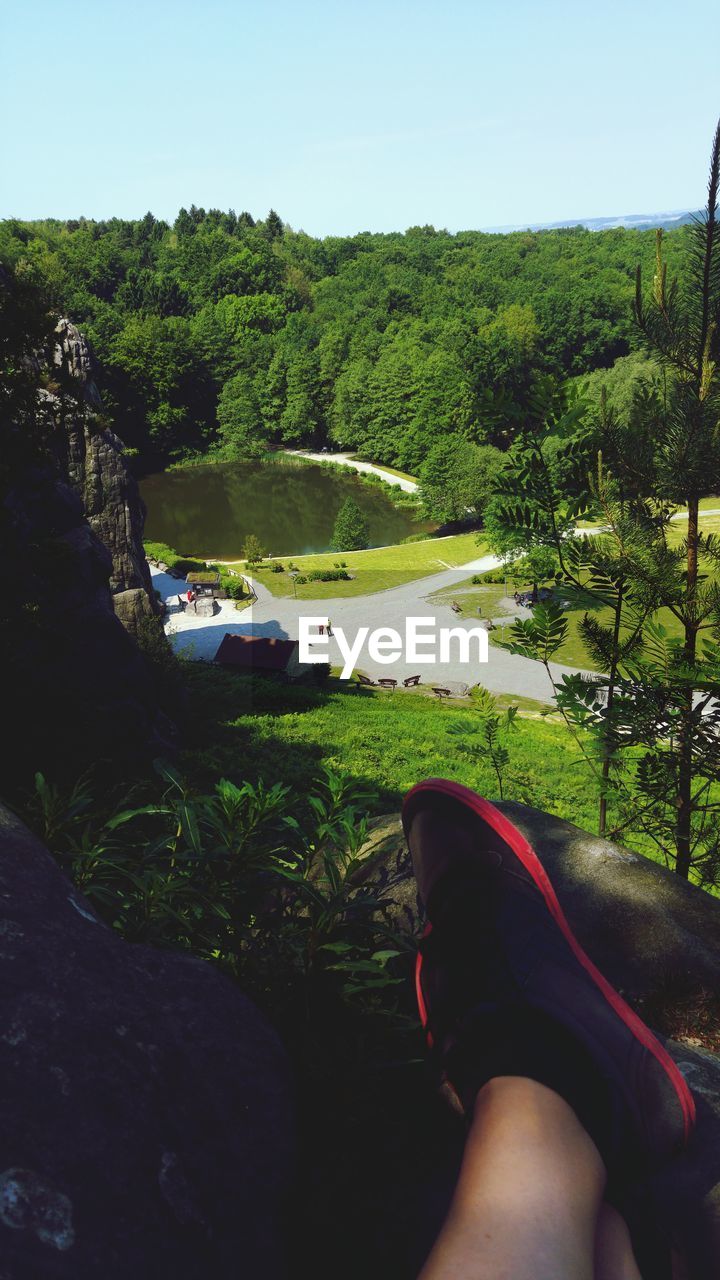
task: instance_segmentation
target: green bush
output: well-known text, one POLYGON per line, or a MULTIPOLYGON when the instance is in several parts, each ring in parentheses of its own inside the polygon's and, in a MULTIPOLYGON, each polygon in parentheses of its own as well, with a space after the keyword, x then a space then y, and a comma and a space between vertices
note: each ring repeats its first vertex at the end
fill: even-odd
POLYGON ((299 585, 305 584, 308 580, 307 576, 303 575, 298 575, 295 580, 296 584, 301 584, 299 585))
POLYGON ((512 578, 512 575, 502 567, 498 567, 481 575, 474 575, 472 578, 472 584, 494 583, 495 584, 504 582, 506 578, 512 578))
POLYGON ((270 567, 272 573, 280 573, 284 572, 284 567, 282 563, 278 562, 273 562, 270 567))
POLYGON ((245 583, 242 578, 221 574, 221 585, 230 599, 237 600, 244 599, 247 593, 245 583))
MULTIPOLYGON (((306 581, 316 581, 327 582, 343 580, 349 580, 351 575, 344 569, 319 569, 312 570, 307 574, 306 581)), ((300 577, 295 581, 300 582, 300 577)))
POLYGON ((412 949, 407 939, 395 934, 385 919, 390 895, 357 879, 358 854, 368 836, 367 812, 374 795, 322 766, 303 797, 284 784, 216 779, 211 791, 199 794, 165 763, 156 762, 159 780, 138 792, 123 795, 111 810, 94 800, 86 776, 67 795, 38 773, 29 820, 108 925, 129 941, 185 950, 225 968, 276 1017, 302 1006, 309 1021, 331 1026, 343 1011, 380 1012, 384 1021, 394 1006, 391 989, 398 983, 396 958, 412 949))
POLYGON ((189 572, 198 572, 206 569, 206 561, 182 556, 165 543, 148 541, 143 544, 147 559, 152 559, 166 563, 169 569, 181 574, 185 575, 189 572))

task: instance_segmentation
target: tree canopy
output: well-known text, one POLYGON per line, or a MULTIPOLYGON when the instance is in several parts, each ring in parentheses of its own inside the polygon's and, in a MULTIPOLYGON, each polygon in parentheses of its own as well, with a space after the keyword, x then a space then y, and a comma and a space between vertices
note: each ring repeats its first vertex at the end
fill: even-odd
MULTIPOLYGON (((221 445, 229 456, 256 455, 272 444, 348 447, 381 462, 417 473, 439 437, 507 449, 542 377, 586 379, 615 365, 617 383, 634 381, 650 362, 636 355, 640 341, 631 316, 635 266, 653 269, 654 233, 618 229, 595 233, 580 228, 501 235, 413 227, 405 232, 316 239, 291 229, 274 210, 258 222, 248 213, 191 207, 180 211, 172 227, 149 213, 139 220, 7 222, 0 224, 0 259, 41 285, 52 306, 82 327, 95 351, 103 402, 117 432, 147 468, 221 445)), ((690 229, 682 227, 665 238, 671 271, 690 229)))

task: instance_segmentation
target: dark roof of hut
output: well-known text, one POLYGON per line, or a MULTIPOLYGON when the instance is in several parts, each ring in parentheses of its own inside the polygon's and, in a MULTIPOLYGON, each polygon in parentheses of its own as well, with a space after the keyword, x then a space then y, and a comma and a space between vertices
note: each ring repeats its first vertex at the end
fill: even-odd
POLYGON ((215 655, 215 661, 223 665, 241 668, 248 670, 254 669, 272 671, 285 671, 297 645, 297 641, 272 637, 265 637, 242 635, 234 635, 226 633, 215 655))

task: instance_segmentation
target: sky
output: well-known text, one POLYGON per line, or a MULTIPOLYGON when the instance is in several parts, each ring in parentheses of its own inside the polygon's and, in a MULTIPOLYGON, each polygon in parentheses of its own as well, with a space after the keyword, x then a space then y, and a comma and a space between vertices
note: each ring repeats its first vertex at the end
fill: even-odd
POLYGON ((247 210, 259 219, 273 206, 288 224, 316 236, 398 230, 424 223, 453 231, 491 226, 699 208, 703 203, 711 138, 720 110, 720 4, 715 0, 623 0, 538 0, 334 1, 248 0, 96 0, 82 7, 34 0, 31 6, 0 0, 2 146, 0 218, 140 217, 148 210, 171 222, 182 204, 247 210))

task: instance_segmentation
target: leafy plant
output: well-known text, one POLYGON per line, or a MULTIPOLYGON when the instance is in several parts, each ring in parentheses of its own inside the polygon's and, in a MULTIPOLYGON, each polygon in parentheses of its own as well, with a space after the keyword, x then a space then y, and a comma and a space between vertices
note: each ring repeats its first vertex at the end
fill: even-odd
POLYGON ((328 769, 323 769, 298 818, 298 802, 286 785, 220 780, 209 794, 195 794, 171 766, 157 762, 160 796, 104 815, 98 812, 86 777, 65 793, 38 774, 28 815, 63 865, 107 922, 129 940, 187 949, 226 968, 268 1007, 287 1011, 298 1000, 312 1021, 316 1004, 325 1007, 329 998, 377 1010, 378 993, 400 981, 391 963, 411 946, 389 923, 388 903, 377 889, 364 885, 358 875, 362 865, 361 851, 367 837, 367 806, 372 796, 328 769))
POLYGON ((511 757, 505 742, 517 728, 516 719, 518 711, 518 706, 511 706, 502 711, 498 707, 496 700, 487 688, 479 687, 473 691, 475 714, 473 719, 450 725, 448 729, 448 735, 460 739, 458 746, 459 751, 472 759, 489 759, 496 775, 500 799, 504 799, 504 773, 511 757))

